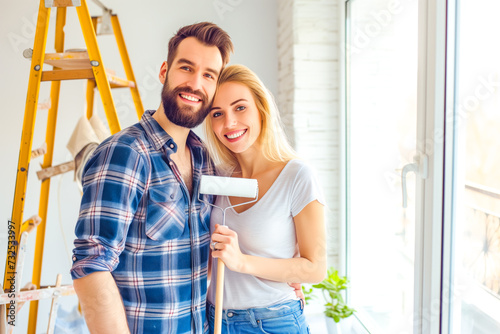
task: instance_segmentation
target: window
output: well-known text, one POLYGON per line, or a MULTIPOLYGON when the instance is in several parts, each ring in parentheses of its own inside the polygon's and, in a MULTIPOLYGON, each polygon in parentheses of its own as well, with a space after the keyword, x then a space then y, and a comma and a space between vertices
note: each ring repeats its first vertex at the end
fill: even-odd
POLYGON ((357 315, 371 332, 390 333, 411 332, 413 316, 415 224, 415 183, 413 173, 407 176, 407 208, 402 207, 401 173, 403 166, 412 162, 416 151, 417 49, 417 1, 397 4, 384 0, 365 1, 361 0, 347 1, 347 17, 348 21, 346 41, 347 79, 347 192, 349 239, 348 273, 351 280, 351 302, 357 311, 357 315))
POLYGON ((500 10, 500 3, 495 0, 461 0, 457 2, 456 59, 456 68, 454 90, 449 94, 455 97, 453 112, 455 123, 454 151, 453 168, 454 172, 453 185, 455 195, 453 211, 451 253, 452 261, 450 283, 452 287, 448 302, 451 306, 450 330, 454 333, 500 333, 500 131, 500 43, 487 32, 500 30, 500 24, 496 15, 500 10))
POLYGON ((350 303, 357 309, 357 317, 370 333, 422 333, 485 334, 500 332, 500 144, 500 44, 490 33, 500 29, 496 16, 500 10, 500 3, 495 0, 425 0, 419 1, 347 0, 346 5, 346 209, 348 237, 347 271, 351 279, 350 303), (402 178, 403 171, 413 172, 402 178))

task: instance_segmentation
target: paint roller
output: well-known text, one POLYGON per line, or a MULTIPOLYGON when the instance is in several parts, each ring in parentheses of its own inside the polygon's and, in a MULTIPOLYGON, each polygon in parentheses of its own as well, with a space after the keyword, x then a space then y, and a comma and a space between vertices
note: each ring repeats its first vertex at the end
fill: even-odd
MULTIPOLYGON (((255 202, 258 200, 258 184, 256 179, 226 177, 202 175, 200 182, 198 198, 200 201, 222 211, 222 225, 225 225, 225 215, 227 209, 255 202), (203 200, 200 198, 200 194, 252 198, 253 200, 235 205, 231 205, 225 208, 220 207, 203 200)), ((221 334, 222 312, 224 273, 225 265, 219 257, 217 266, 216 289, 215 313, 214 334, 221 334)))

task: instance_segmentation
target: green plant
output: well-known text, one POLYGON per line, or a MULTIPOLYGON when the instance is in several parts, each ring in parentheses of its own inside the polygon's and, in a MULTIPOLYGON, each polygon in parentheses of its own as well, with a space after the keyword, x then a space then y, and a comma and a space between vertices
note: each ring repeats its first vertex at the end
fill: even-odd
POLYGON ((312 298, 314 297, 313 289, 321 290, 321 291, 326 302, 324 314, 328 317, 333 318, 334 321, 338 323, 342 319, 351 316, 355 310, 347 306, 342 295, 342 291, 347 289, 349 281, 347 277, 338 275, 338 271, 333 268, 329 268, 327 276, 322 282, 311 286, 313 287, 307 290, 303 285, 302 290, 305 296, 306 303, 312 298))
POLYGON ((301 287, 301 288, 305 298, 305 303, 308 304, 310 300, 314 298, 315 297, 313 293, 313 289, 311 286, 308 290, 303 284, 301 287))

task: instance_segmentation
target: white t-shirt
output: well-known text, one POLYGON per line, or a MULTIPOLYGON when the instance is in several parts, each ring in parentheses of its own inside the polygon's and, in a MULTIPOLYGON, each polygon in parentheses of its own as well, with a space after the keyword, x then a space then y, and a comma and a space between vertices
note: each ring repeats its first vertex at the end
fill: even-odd
MULTIPOLYGON (((226 225, 238 234, 239 245, 242 253, 262 257, 281 259, 291 258, 299 256, 298 248, 293 217, 300 213, 304 207, 312 201, 317 200, 324 205, 324 198, 314 170, 302 160, 295 159, 288 162, 272 185, 262 198, 250 208, 242 213, 237 213, 232 207, 226 210, 226 225)), ((223 309, 243 309, 259 307, 265 307, 291 299, 297 299, 293 289, 286 283, 272 281, 245 274, 231 271, 226 266, 225 271, 223 305, 223 309)), ((215 305, 217 263, 217 259, 212 259, 211 283, 207 297, 211 303, 215 305)), ((214 207, 211 216, 211 231, 213 232, 216 223, 222 224, 222 211, 214 207)), ((226 208, 230 204, 227 196, 218 196, 216 200, 216 206, 226 208)))

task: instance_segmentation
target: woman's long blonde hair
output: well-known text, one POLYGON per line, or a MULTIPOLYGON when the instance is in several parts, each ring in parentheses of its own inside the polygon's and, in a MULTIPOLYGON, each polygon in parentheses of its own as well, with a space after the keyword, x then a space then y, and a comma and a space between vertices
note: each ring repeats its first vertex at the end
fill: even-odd
MULTIPOLYGON (((242 65, 232 65, 225 68, 222 72, 218 80, 217 88, 214 99, 221 85, 227 82, 239 83, 248 87, 254 99, 262 120, 262 124, 261 133, 259 139, 264 157, 270 161, 275 162, 286 162, 297 157, 295 152, 289 143, 283 130, 278 109, 272 95, 255 73, 248 68, 242 65)), ((224 169, 234 169, 237 165, 237 161, 235 155, 219 141, 212 129, 212 118, 210 113, 203 123, 209 151, 216 165, 224 169)))

